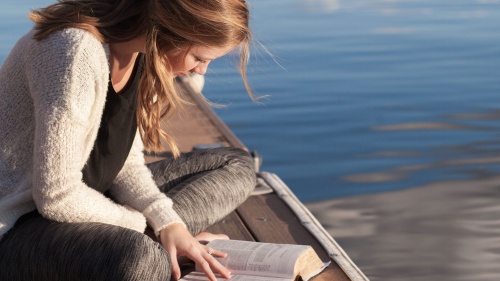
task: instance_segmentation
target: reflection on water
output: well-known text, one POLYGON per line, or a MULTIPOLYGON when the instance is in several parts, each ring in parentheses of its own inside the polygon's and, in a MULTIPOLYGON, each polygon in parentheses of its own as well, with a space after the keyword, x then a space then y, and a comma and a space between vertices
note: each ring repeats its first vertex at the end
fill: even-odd
POLYGON ((334 12, 340 9, 341 7, 341 1, 339 0, 304 0, 304 4, 303 4, 306 8, 306 10, 313 12, 321 11, 322 12, 334 12))
MULTIPOLYGON (((342 178, 347 182, 367 183, 399 181, 424 170, 441 170, 453 168, 456 174, 467 175, 473 178, 498 173, 499 171, 495 169, 491 170, 491 167, 497 168, 500 163, 500 139, 494 139, 492 140, 482 140, 478 142, 466 143, 450 146, 431 147, 427 150, 419 153, 406 151, 382 151, 373 153, 364 157, 379 159, 395 157, 412 158, 434 158, 434 161, 417 164, 401 164, 382 171, 344 175, 342 178)), ((473 134, 475 131, 496 132, 500 132, 499 122, 500 118, 500 111, 494 111, 490 113, 472 114, 453 114, 448 117, 452 119, 471 120, 496 120, 497 122, 488 126, 485 124, 463 124, 447 122, 418 122, 394 124, 381 126, 376 126, 371 129, 375 131, 404 131, 427 130, 436 130, 440 131, 453 130, 468 132, 473 134)))
MULTIPOLYGON (((421 164, 401 165, 377 172, 354 174, 344 176, 344 181, 362 183, 376 183, 406 180, 423 173, 424 170, 435 171, 452 170, 463 178, 452 180, 435 180, 429 183, 404 190, 373 195, 367 195, 309 203, 308 207, 362 270, 372 280, 500 280, 500 168, 500 138, 495 140, 469 143, 453 146, 433 147, 428 151, 418 153, 410 151, 382 151, 365 156, 376 158, 395 157, 426 158, 426 154, 455 156, 421 164)), ((429 122, 405 123, 373 127, 375 131, 445 130, 482 131, 500 132, 499 123, 500 115, 498 110, 490 113, 472 114, 451 114, 449 118, 464 120, 496 120, 496 126, 470 125, 463 125, 452 123, 429 122)))
MULTIPOLYGON (((456 174, 468 177, 454 180, 435 180, 429 183, 409 189, 381 194, 357 196, 341 199, 327 200, 308 204, 309 208, 367 276, 374 280, 500 280, 500 177, 498 168, 500 163, 500 139, 451 146, 433 147, 428 151, 419 152, 405 151, 386 151, 376 152, 365 157, 382 158, 392 157, 427 158, 425 154, 442 155, 441 160, 411 165, 401 165, 377 172, 344 175, 345 182, 374 183, 408 180, 425 170, 436 171, 453 170, 456 174)), ((372 127, 376 131, 449 130, 500 132, 499 123, 500 115, 498 110, 490 113, 472 114, 452 114, 448 118, 464 120, 496 120, 495 126, 432 122, 415 122, 372 127)))
POLYGON ((373 195, 368 195, 311 203, 307 205, 320 221, 368 277, 372 280, 500 280, 500 175, 482 175, 473 180, 444 180, 405 190, 373 195))

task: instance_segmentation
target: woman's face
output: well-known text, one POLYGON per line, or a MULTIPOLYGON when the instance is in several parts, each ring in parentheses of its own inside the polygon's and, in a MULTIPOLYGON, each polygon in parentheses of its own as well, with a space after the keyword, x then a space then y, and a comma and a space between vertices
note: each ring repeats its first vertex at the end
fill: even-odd
POLYGON ((230 52, 234 48, 230 47, 216 47, 196 46, 191 47, 193 48, 172 51, 167 53, 167 57, 172 67, 175 76, 184 76, 188 75, 192 73, 196 73, 203 75, 206 73, 209 63, 215 59, 223 56, 230 52))

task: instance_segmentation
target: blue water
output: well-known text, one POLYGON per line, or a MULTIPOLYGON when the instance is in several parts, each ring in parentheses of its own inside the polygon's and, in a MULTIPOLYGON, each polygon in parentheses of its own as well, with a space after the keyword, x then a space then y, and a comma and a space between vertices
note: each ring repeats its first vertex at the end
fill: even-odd
POLYGON ((441 179, 470 177, 475 175, 461 171, 478 169, 499 172, 499 162, 477 165, 437 165, 398 174, 392 170, 411 165, 424 165, 459 159, 467 159, 482 154, 498 155, 500 150, 498 117, 500 102, 500 1, 468 1, 460 0, 438 1, 324 1, 272 1, 252 1, 254 36, 272 53, 273 57, 257 46, 252 59, 249 78, 256 95, 271 95, 262 105, 251 104, 245 96, 237 75, 227 62, 213 62, 204 92, 211 100, 230 103, 229 107, 217 111, 249 148, 259 151, 264 157, 263 169, 279 174, 303 201, 309 201, 408 188, 441 179), (382 179, 376 175, 387 172, 392 175, 382 179), (483 115, 494 115, 491 120, 483 115))
MULTIPOLYGON (((228 105, 216 111, 243 142, 252 150, 258 151, 265 159, 261 169, 278 174, 304 202, 308 202, 323 223, 371 280, 500 280, 499 264, 500 206, 500 62, 500 0, 391 0, 265 0, 252 2, 252 26, 256 40, 249 68, 249 80, 256 96, 268 96, 259 104, 253 103, 245 94, 241 81, 230 60, 223 59, 211 63, 204 90, 210 101, 228 105)), ((0 62, 4 58, 14 43, 31 25, 24 15, 32 7, 43 6, 51 1, 2 1, 0 13, 0 62)))

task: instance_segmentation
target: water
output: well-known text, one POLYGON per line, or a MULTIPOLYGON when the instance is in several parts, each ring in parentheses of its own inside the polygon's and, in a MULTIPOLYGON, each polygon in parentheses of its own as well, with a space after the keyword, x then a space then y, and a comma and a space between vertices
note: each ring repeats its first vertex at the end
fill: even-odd
POLYGON ((439 169, 421 169, 403 174, 391 170, 409 165, 420 165, 448 160, 475 157, 477 152, 456 151, 470 145, 486 154, 497 151, 498 122, 482 115, 497 115, 500 102, 496 97, 500 89, 500 35, 499 2, 448 1, 439 4, 429 1, 351 1, 347 3, 334 1, 266 1, 254 3, 254 28, 258 39, 272 52, 283 69, 261 50, 251 67, 252 73, 250 79, 257 94, 272 96, 263 106, 252 105, 242 94, 236 78, 224 63, 214 64, 204 93, 215 100, 231 100, 232 106, 218 112, 249 147, 259 150, 264 156, 264 169, 274 171, 286 180, 303 200, 310 201, 406 188, 444 178, 469 177, 446 166, 439 169), (311 184, 318 192, 309 192, 311 184))
MULTIPOLYGON (((270 95, 259 104, 254 104, 247 97, 230 60, 212 62, 203 93, 211 100, 228 106, 216 111, 250 149, 256 150, 265 157, 262 169, 278 174, 309 207, 356 263, 371 280, 500 280, 500 135, 500 102, 497 96, 500 90, 500 0, 446 0, 442 1, 414 0, 350 0, 268 0, 252 2, 254 36, 271 52, 272 56, 256 45, 249 70, 249 79, 256 95, 270 95)), ((0 15, 0 62, 17 38, 31 26, 24 16, 29 7, 42 6, 51 1, 2 1, 0 15)))
POLYGON ((217 112, 251 149, 257 149, 264 157, 263 169, 277 173, 309 207, 325 227, 371 280, 500 280, 500 122, 500 43, 500 1, 324 1, 253 1, 255 36, 273 53, 279 65, 261 49, 253 60, 250 79, 256 93, 271 96, 262 106, 252 104, 244 97, 236 75, 222 62, 213 64, 204 93, 213 100, 230 103, 229 107, 217 112))

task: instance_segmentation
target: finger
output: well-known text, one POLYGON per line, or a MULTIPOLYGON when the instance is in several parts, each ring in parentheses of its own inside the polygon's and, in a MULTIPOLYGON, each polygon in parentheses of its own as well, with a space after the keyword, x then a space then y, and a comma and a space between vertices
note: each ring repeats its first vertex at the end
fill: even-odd
POLYGON ((223 240, 229 240, 229 238, 227 235, 223 234, 215 234, 208 232, 202 232, 195 236, 195 238, 202 244, 206 244, 211 241, 216 239, 223 240))
MULTIPOLYGON (((211 255, 207 254, 205 254, 205 258, 208 263, 209 267, 210 268, 214 270, 220 274, 225 278, 227 279, 231 277, 231 272, 216 259, 211 255)), ((226 254, 222 252, 217 250, 214 250, 214 255, 216 251, 218 255, 219 254, 226 254)))
POLYGON ((207 246, 205 248, 206 252, 210 255, 212 255, 212 254, 214 250, 211 248, 207 246))
POLYGON ((217 260, 213 257, 218 257, 223 258, 227 257, 227 253, 224 252, 207 246, 206 248, 207 254, 208 255, 204 255, 204 258, 208 261, 209 265, 219 273, 225 278, 229 278, 231 274, 229 270, 225 267, 217 260))
POLYGON ((212 251, 207 251, 209 255, 210 254, 215 257, 219 257, 223 258, 227 257, 227 253, 219 250, 213 249, 210 250, 212 251))
POLYGON ((224 234, 216 234, 216 239, 224 240, 228 240, 230 239, 228 235, 224 234))
POLYGON ((170 256, 171 263, 172 269, 172 275, 175 279, 176 280, 180 279, 181 275, 180 268, 178 263, 176 251, 174 250, 173 250, 169 252, 170 256))
POLYGON ((209 260, 215 260, 212 256, 205 252, 198 256, 195 261, 200 268, 201 268, 204 273, 209 279, 211 281, 215 281, 217 280, 210 266, 209 260))

